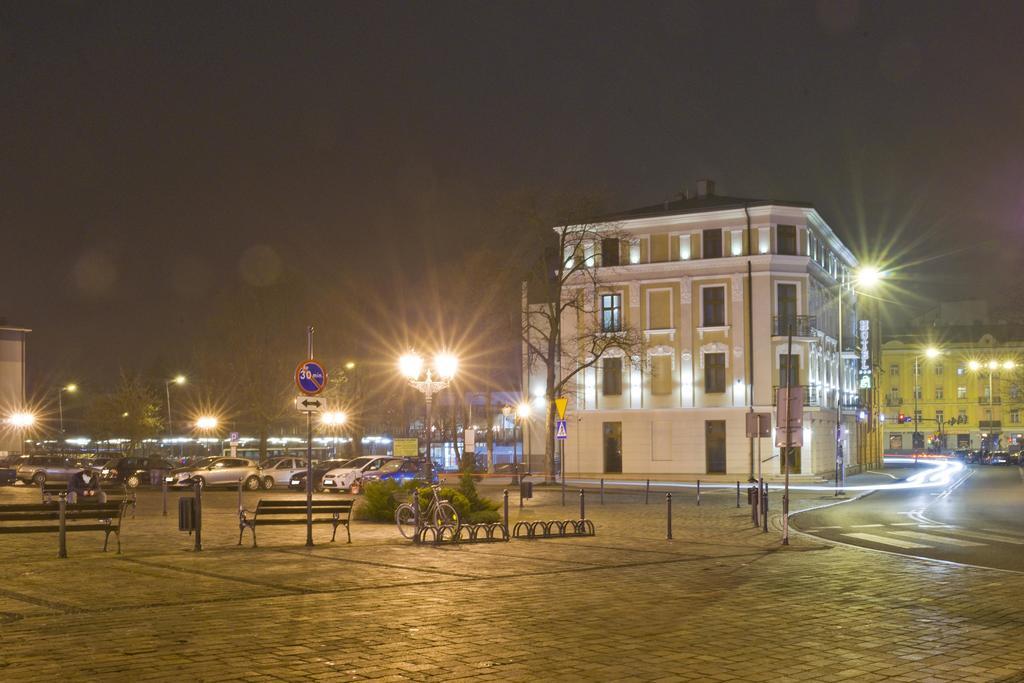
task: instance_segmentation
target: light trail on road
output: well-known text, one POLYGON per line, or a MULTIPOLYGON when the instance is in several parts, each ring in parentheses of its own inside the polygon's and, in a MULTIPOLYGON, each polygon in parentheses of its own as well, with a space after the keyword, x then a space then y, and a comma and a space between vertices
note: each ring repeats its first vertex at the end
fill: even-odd
MULTIPOLYGON (((842 488, 846 491, 877 491, 923 489, 946 487, 966 471, 963 463, 956 460, 932 459, 919 459, 896 457, 887 457, 886 462, 897 464, 917 464, 929 467, 912 475, 903 481, 865 485, 849 485, 842 488)), ((605 480, 606 487, 646 488, 648 480, 615 480, 605 480)), ((788 487, 792 490, 813 491, 835 491, 835 484, 824 485, 798 484, 791 483, 788 487)), ((661 488, 697 488, 698 483, 651 480, 650 483, 661 488)), ((736 485, 728 483, 700 482, 700 490, 724 489, 735 490, 736 485)), ((601 486, 601 479, 567 479, 565 484, 575 486, 601 486)), ((777 490, 783 488, 782 484, 765 482, 768 488, 777 490)))

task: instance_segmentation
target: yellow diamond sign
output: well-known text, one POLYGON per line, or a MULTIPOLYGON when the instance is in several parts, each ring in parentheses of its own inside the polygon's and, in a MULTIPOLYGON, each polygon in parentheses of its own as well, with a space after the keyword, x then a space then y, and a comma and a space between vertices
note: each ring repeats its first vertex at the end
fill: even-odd
POLYGON ((565 413, 567 405, 567 398, 563 397, 559 397, 554 400, 556 408, 558 419, 563 420, 565 419, 565 413))

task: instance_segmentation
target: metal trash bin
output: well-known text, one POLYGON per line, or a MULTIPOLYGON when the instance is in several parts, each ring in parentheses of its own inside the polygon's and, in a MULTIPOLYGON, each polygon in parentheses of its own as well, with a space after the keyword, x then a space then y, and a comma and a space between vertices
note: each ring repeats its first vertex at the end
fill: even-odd
POLYGON ((526 499, 532 499, 533 495, 533 482, 529 481, 521 481, 520 486, 520 497, 526 499))
POLYGON ((178 502, 178 523, 179 531, 192 533, 195 529, 195 497, 181 497, 178 502))
POLYGON ((757 486, 750 486, 747 490, 748 505, 752 505, 757 496, 757 486))

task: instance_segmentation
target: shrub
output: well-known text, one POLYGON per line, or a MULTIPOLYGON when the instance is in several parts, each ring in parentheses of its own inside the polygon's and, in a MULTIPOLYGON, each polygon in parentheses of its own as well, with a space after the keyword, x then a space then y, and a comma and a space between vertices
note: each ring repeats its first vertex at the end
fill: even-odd
POLYGON ((394 481, 366 481, 363 487, 363 495, 361 504, 356 508, 355 513, 356 518, 362 520, 385 522, 393 522, 398 504, 396 495, 400 488, 394 481))

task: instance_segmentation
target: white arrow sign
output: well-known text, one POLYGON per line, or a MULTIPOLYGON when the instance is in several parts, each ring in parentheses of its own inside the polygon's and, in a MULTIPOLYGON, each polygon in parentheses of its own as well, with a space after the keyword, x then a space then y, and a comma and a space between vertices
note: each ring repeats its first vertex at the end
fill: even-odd
POLYGON ((326 408, 326 401, 321 398, 310 396, 300 396, 295 399, 295 405, 298 410, 306 413, 321 412, 326 408))

